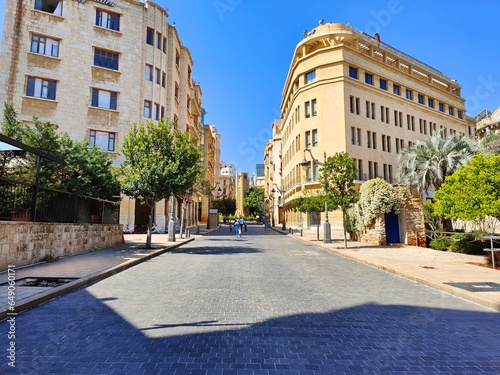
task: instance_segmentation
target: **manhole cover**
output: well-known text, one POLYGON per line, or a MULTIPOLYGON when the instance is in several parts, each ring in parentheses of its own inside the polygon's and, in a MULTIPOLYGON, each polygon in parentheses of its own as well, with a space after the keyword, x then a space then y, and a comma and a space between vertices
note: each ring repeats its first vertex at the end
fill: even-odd
POLYGON ((466 283, 445 283, 445 284, 462 289, 472 292, 500 292, 500 284, 492 282, 470 282, 466 283))
POLYGON ((16 286, 19 287, 57 287, 61 285, 65 284, 77 279, 78 278, 65 278, 43 277, 26 277, 28 278, 23 278, 16 281, 16 286))

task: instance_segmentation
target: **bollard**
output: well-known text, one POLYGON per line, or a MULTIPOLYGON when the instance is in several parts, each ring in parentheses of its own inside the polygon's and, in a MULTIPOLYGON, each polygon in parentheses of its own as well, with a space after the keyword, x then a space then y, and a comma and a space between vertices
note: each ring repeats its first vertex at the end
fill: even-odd
POLYGON ((187 229, 186 237, 189 238, 190 236, 190 229, 187 229))
POLYGON ((200 233, 200 228, 201 227, 197 226, 195 234, 196 233, 198 236, 200 233))
POLYGON ((303 237, 303 229, 301 229, 300 232, 300 236, 303 237))

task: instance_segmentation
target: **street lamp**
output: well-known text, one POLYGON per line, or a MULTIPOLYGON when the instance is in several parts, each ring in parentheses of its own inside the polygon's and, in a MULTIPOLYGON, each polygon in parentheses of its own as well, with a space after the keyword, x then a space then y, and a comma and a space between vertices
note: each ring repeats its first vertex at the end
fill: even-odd
MULTIPOLYGON (((208 206, 207 221, 206 228, 207 230, 211 229, 210 224, 210 208, 211 202, 210 202, 212 195, 212 191, 213 191, 219 186, 219 182, 217 182, 214 187, 209 190, 211 190, 209 195, 208 196, 208 206)), ((223 190, 219 187, 218 192, 219 193, 223 190)))
MULTIPOLYGON (((275 182, 271 191, 272 195, 273 194, 277 191, 279 192, 281 196, 285 196, 284 195, 286 191, 285 190, 281 190, 277 184, 275 182), (276 187, 276 191, 275 189, 276 187)), ((286 231, 286 224, 285 213, 283 212, 282 230, 285 231, 286 231)), ((274 209, 274 196, 273 198, 273 211, 274 209)), ((273 216, 274 218, 274 213, 273 216)), ((273 225, 274 227, 274 224, 273 225)))
POLYGON ((174 196, 175 195, 171 194, 170 217, 170 219, 168 225, 168 242, 175 242, 175 228, 174 209, 174 196))
MULTIPOLYGON (((326 243, 331 243, 331 227, 328 218, 328 207, 327 202, 325 196, 325 221, 323 227, 324 235, 323 242, 326 243)), ((310 165, 310 164, 314 164, 322 166, 325 164, 323 163, 322 163, 315 158, 314 157, 310 149, 306 148, 305 150, 304 148, 304 159, 300 164, 301 166, 306 167, 310 165), (305 156, 306 150, 310 155, 312 160, 310 162, 306 160, 305 156)), ((324 160, 326 163, 326 152, 324 152, 324 160)))
POLYGON ((273 189, 268 197, 269 198, 272 200, 271 220, 271 224, 273 228, 275 226, 274 213, 274 196, 275 190, 273 189))

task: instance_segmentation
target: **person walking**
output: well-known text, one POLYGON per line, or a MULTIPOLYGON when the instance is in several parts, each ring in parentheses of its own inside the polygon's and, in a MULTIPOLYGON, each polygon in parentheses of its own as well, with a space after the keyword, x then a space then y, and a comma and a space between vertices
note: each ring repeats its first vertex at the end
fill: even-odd
POLYGON ((230 222, 229 227, 230 232, 232 232, 233 228, 233 223, 231 223, 230 222))

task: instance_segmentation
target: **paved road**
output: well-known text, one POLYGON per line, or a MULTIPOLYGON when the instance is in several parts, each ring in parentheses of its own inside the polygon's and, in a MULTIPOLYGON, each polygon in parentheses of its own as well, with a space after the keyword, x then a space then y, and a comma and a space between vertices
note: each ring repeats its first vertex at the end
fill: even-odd
POLYGON ((16 317, 15 325, 7 321, 0 323, 0 342, 2 346, 0 373, 49 374, 358 374, 500 374, 500 314, 471 303, 325 251, 311 245, 257 226, 250 226, 239 240, 225 228, 107 279, 40 306, 16 317), (13 326, 15 330, 16 373, 8 365, 8 330, 13 326))

